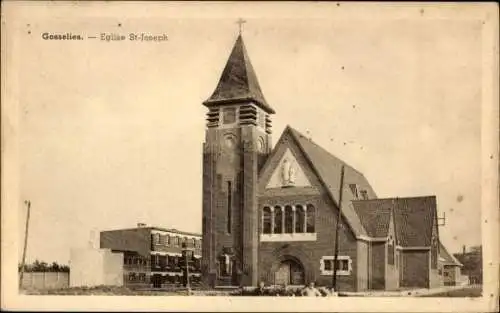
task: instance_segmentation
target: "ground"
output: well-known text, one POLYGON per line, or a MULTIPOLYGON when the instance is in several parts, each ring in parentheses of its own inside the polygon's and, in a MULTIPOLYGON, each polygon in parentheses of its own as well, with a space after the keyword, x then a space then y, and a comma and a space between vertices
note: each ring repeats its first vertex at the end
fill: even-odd
MULTIPOLYGON (((187 295, 187 290, 184 288, 174 288, 167 290, 134 290, 124 287, 96 286, 98 287, 79 287, 56 289, 25 289, 21 291, 22 294, 31 295, 110 295, 163 296, 183 296, 187 295)), ((423 297, 480 297, 482 294, 482 286, 468 286, 461 289, 453 290, 440 293, 434 293, 426 295, 419 295, 423 297)), ((230 291, 228 290, 193 290, 193 296, 228 296, 232 293, 238 293, 237 290, 230 291)), ((362 295, 358 295, 354 294, 339 294, 339 296, 364 296, 362 295)), ((391 295, 395 297, 399 295, 391 295)))
POLYGON ((463 288, 465 289, 455 290, 451 291, 437 294, 423 296, 426 297, 481 297, 482 295, 482 287, 478 285, 474 286, 470 286, 463 288))

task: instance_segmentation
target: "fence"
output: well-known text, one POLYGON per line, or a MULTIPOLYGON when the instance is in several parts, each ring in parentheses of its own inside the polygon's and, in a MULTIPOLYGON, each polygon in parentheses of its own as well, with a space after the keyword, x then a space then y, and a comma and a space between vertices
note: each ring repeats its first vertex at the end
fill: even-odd
POLYGON ((22 288, 29 289, 48 289, 65 288, 69 286, 69 272, 25 272, 23 275, 22 288))

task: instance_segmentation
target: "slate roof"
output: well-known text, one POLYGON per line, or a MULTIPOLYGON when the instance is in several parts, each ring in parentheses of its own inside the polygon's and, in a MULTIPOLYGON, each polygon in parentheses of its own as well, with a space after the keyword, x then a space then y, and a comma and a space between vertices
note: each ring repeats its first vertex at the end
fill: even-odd
POLYGON ((390 222, 392 210, 392 207, 385 205, 386 203, 385 199, 368 200, 367 202, 366 200, 357 201, 353 201, 353 206, 367 232, 368 236, 377 238, 384 237, 388 236, 390 222))
POLYGON ((443 242, 439 242, 440 246, 439 247, 439 254, 440 260, 443 264, 450 265, 454 265, 462 267, 463 266, 461 262, 459 261, 451 254, 449 252, 446 248, 442 243, 443 242))
POLYGON ((228 104, 243 101, 253 101, 268 113, 276 113, 269 105, 265 99, 260 87, 258 80, 248 55, 241 35, 239 35, 235 43, 215 90, 208 100, 206 100, 203 104, 208 107, 215 105, 228 104))
POLYGON ((360 189, 366 190, 369 198, 376 198, 376 195, 366 178, 359 172, 352 167, 312 141, 293 128, 287 126, 282 136, 288 133, 294 138, 298 146, 302 151, 319 178, 328 191, 334 203, 338 206, 339 200, 339 195, 341 171, 342 165, 344 165, 344 183, 342 205, 342 212, 348 223, 356 235, 368 235, 362 223, 351 202, 355 197, 349 189, 349 184, 357 184, 360 189))
POLYGON ((379 212, 382 216, 388 209, 393 212, 397 243, 403 247, 430 247, 432 235, 432 228, 437 217, 436 200, 436 196, 424 196, 422 197, 396 198, 391 198, 357 201, 352 202, 364 225, 370 225, 373 234, 382 234, 384 229, 388 226, 389 221, 384 217, 375 217, 379 212), (377 224, 387 223, 387 226, 377 224), (375 225, 370 224, 375 220, 375 225))

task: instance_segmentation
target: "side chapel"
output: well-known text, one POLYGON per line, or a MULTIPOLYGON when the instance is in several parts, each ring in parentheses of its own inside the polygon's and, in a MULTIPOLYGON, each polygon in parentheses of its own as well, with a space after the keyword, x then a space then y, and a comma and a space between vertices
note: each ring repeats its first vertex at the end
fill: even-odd
POLYGON ((288 125, 273 148, 271 140, 272 116, 276 111, 266 102, 240 33, 237 38, 214 92, 203 104, 208 109, 205 141, 203 147, 203 167, 202 276, 205 283, 212 286, 255 286, 261 281, 270 284, 303 285, 311 281, 329 287, 332 281, 336 222, 340 205, 341 211, 337 284, 340 291, 357 291, 373 289, 395 289, 401 287, 431 287, 442 284, 438 260, 439 250, 439 233, 437 219, 436 200, 434 196, 423 197, 379 199, 364 175, 307 138, 288 125), (341 166, 345 168, 342 204, 339 201, 341 166))

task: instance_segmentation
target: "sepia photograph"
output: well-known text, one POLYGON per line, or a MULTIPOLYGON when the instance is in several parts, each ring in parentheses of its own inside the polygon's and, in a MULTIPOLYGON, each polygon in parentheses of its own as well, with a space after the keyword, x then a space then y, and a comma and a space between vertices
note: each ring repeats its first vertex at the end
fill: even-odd
POLYGON ((179 310, 334 311, 493 312, 498 310, 498 6, 488 4, 313 3, 47 2, 2 2, 2 309, 71 309, 179 310))

